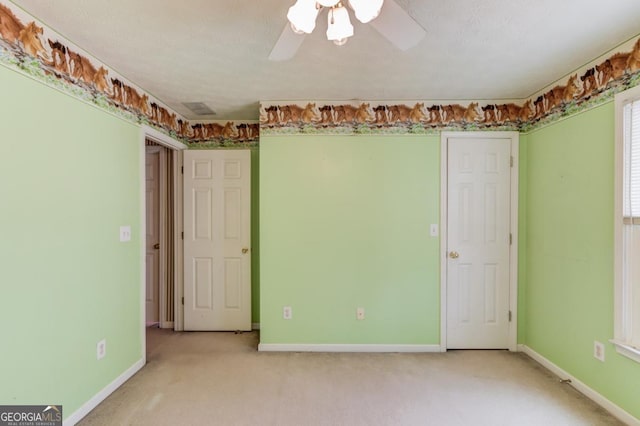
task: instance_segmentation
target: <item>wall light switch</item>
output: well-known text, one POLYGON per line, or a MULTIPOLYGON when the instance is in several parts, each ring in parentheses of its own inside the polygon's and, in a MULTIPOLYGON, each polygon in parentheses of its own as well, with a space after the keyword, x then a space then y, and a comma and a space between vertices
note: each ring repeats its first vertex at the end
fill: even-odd
POLYGON ((103 339, 97 343, 96 350, 96 352, 97 360, 100 360, 106 356, 106 339, 103 339))
POLYGON ((121 226, 120 229, 120 242, 127 242, 131 240, 131 227, 127 225, 128 226, 121 226))
POLYGON ((439 228, 438 224, 431 224, 430 227, 430 236, 433 237, 437 237, 439 234, 439 228))

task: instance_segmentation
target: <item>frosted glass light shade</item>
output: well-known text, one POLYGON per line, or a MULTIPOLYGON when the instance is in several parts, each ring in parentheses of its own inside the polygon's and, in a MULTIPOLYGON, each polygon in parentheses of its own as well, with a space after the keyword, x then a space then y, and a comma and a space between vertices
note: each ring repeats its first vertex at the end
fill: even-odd
POLYGON ((295 4, 289 8, 287 15, 288 20, 291 24, 293 30, 297 33, 305 33, 309 34, 312 33, 316 25, 316 19, 320 10, 316 6, 316 0, 297 0, 295 4))
POLYGON ((340 45, 345 43, 347 38, 353 36, 354 32, 354 29, 350 21, 348 11, 344 6, 331 8, 328 13, 328 20, 327 39, 336 42, 336 44, 340 45))
POLYGON ((363 23, 367 23, 376 18, 379 14, 381 10, 384 0, 349 0, 349 3, 352 9, 354 10, 356 18, 363 23))
POLYGON ((322 5, 324 7, 331 7, 336 5, 340 0, 316 0, 318 4, 322 5))

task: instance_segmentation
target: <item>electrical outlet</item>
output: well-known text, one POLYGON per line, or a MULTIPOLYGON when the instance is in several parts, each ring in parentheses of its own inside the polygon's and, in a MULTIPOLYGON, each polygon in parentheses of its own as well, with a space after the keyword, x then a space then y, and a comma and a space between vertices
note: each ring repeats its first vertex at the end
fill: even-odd
POLYGON ((292 318, 292 308, 289 306, 284 306, 283 309, 283 318, 286 320, 291 320, 292 318))
POLYGON ((120 242, 127 242, 131 240, 131 227, 129 226, 121 226, 120 229, 120 242))
POLYGON ((437 237, 439 234, 439 228, 438 224, 431 224, 430 227, 430 236, 433 237, 437 237))
POLYGON ((106 356, 106 339, 103 339, 97 343, 96 350, 97 360, 100 360, 106 356))
POLYGON ((594 352, 593 354, 595 358, 602 362, 606 361, 605 360, 605 347, 603 343, 596 341, 594 341, 594 352))
POLYGON ((356 316, 357 320, 364 320, 365 318, 365 309, 362 307, 358 307, 356 311, 356 316))

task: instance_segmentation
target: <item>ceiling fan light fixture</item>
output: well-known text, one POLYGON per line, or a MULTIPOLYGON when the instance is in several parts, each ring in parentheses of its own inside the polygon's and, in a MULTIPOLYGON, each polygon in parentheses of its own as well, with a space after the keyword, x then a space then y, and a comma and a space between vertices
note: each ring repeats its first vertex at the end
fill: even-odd
POLYGON ((349 37, 353 36, 354 32, 354 28, 350 21, 347 9, 339 2, 338 5, 329 9, 328 18, 327 39, 339 45, 343 45, 349 37))
POLYGON ((356 17, 359 21, 363 23, 367 23, 371 21, 377 17, 380 13, 384 2, 384 0, 349 0, 349 4, 354 11, 356 17))
POLYGON ((423 27, 410 16, 398 2, 406 3, 405 0, 300 0, 294 1, 295 5, 290 9, 289 19, 269 56, 269 60, 276 61, 282 61, 291 59, 299 49, 305 37, 295 35, 291 28, 308 33, 312 32, 318 15, 326 10, 329 20, 326 34, 328 39, 338 45, 344 44, 355 33, 348 14, 353 13, 358 20, 364 23, 370 22, 372 27, 400 50, 405 51, 419 44, 427 34, 423 27), (301 10, 311 11, 311 24, 306 25, 296 20, 296 14, 301 10))
POLYGON ((305 33, 309 34, 312 33, 316 25, 316 19, 320 10, 316 5, 316 0, 297 0, 295 4, 288 9, 287 17, 291 25, 292 30, 298 34, 305 33))

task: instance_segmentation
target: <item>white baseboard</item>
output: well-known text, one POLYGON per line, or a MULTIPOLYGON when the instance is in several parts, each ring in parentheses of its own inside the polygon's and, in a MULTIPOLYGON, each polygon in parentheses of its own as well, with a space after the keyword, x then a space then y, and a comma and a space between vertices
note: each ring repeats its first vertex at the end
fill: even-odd
POLYGON ((72 414, 63 421, 63 426, 71 426, 76 424, 110 395, 143 367, 145 363, 144 359, 140 359, 112 382, 103 389, 72 414))
POLYGON ((260 330, 260 323, 252 323, 251 329, 254 330, 260 330))
POLYGON ((260 343, 257 350, 266 352, 270 351, 279 352, 358 352, 381 353, 406 352, 407 353, 425 353, 427 352, 432 353, 441 352, 441 345, 404 345, 382 344, 268 344, 260 343))
POLYGON ((577 390, 602 407, 620 420, 631 426, 640 426, 640 419, 638 419, 585 384, 532 349, 525 345, 518 345, 519 351, 523 352, 559 377, 564 380, 569 379, 571 385, 577 390))

